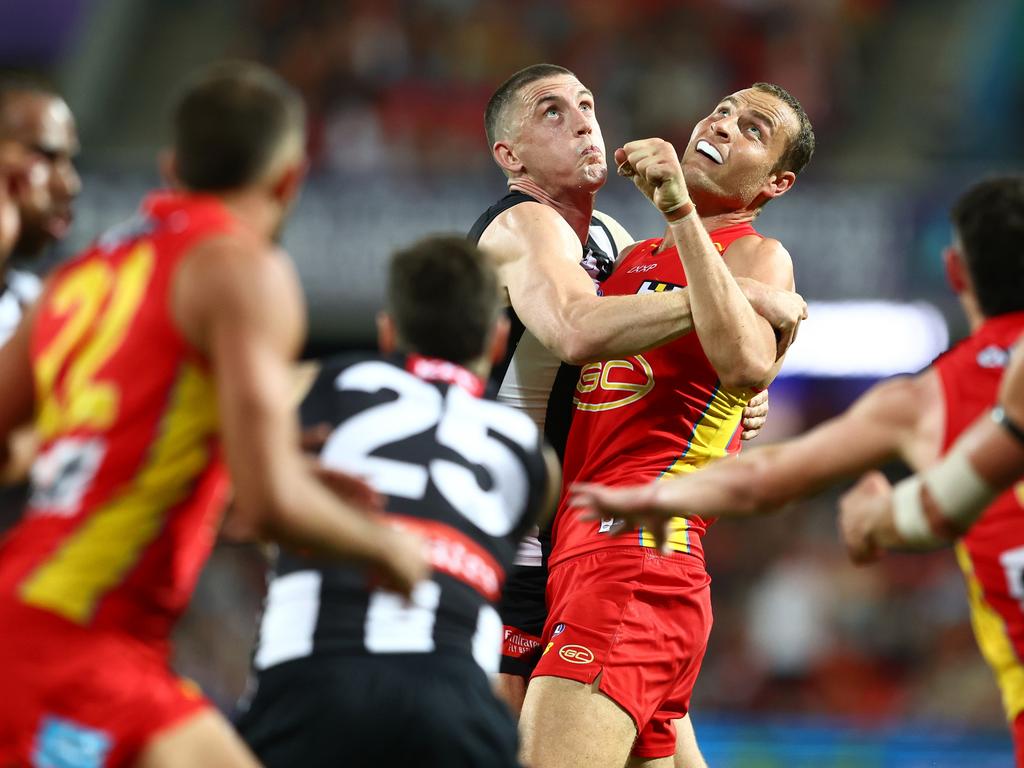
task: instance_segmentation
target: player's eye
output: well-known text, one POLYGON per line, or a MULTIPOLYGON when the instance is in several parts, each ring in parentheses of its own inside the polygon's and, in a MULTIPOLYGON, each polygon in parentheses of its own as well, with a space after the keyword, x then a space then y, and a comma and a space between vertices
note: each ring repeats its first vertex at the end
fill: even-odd
POLYGON ((548 117, 554 117, 558 116, 559 112, 557 107, 552 106, 545 109, 544 115, 548 117))
POLYGON ((758 126, 751 124, 747 129, 759 139, 762 138, 763 134, 762 130, 758 126))

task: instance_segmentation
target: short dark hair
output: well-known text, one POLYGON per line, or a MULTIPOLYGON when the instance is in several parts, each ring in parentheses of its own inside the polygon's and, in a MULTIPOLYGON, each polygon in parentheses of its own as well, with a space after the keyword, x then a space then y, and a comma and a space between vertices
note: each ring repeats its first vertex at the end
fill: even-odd
POLYGON ((791 138, 786 148, 772 172, 790 171, 797 175, 808 164, 814 152, 815 146, 815 138, 810 120, 799 101, 785 89, 778 85, 770 83, 759 82, 753 84, 751 88, 769 94, 782 101, 790 107, 798 118, 799 128, 797 135, 791 138))
POLYGON ((544 78, 559 75, 567 75, 575 77, 574 73, 563 67, 556 65, 544 63, 539 63, 527 67, 517 72, 507 79, 492 95, 485 110, 485 130, 489 148, 493 147, 497 139, 499 130, 503 123, 507 106, 515 99, 521 89, 528 84, 544 78))
POLYGON ((951 210, 951 221, 958 237, 981 312, 988 317, 1024 310, 1024 175, 989 178, 973 185, 957 200, 951 210))
POLYGON ((177 174, 182 183, 190 190, 216 192, 237 189, 258 180, 267 169, 284 140, 295 133, 305 136, 305 109, 300 95, 279 76, 263 66, 248 62, 220 62, 200 72, 187 83, 175 107, 173 119, 177 174))
POLYGON ((472 361, 483 354, 500 308, 497 277, 488 259, 478 247, 460 235, 428 237, 395 254, 390 262, 387 293, 387 311, 393 318, 399 337, 408 351, 461 364, 472 361))

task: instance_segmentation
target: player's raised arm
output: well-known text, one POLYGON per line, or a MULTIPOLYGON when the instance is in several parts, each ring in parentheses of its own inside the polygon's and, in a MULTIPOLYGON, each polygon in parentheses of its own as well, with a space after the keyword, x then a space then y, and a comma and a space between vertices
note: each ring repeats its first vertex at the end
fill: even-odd
POLYGON ((225 453, 234 484, 236 511, 257 531, 289 545, 331 557, 366 563, 380 569, 391 586, 406 593, 426 574, 426 563, 414 541, 375 522, 366 514, 343 503, 313 478, 299 448, 298 426, 292 398, 293 380, 289 366, 304 336, 304 307, 296 276, 286 257, 234 234, 201 244, 184 260, 175 284, 177 315, 187 336, 210 357, 216 379, 225 453))
POLYGON ((750 278, 768 286, 791 291, 794 287, 791 258, 779 242, 751 237, 741 238, 721 256, 715 248, 689 194, 675 148, 667 142, 655 138, 629 142, 615 154, 620 174, 630 177, 667 219, 670 232, 686 271, 692 320, 704 350, 725 386, 740 387, 763 386, 769 382, 778 357, 777 341, 770 323, 756 312, 734 277, 750 278))

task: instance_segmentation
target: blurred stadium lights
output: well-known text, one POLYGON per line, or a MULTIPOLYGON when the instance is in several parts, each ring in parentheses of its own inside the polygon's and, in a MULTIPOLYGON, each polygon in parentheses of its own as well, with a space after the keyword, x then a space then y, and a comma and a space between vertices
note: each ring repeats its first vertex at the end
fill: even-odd
POLYGON ((949 332, 945 319, 936 307, 925 302, 907 303, 876 301, 844 301, 840 302, 808 302, 808 316, 799 329, 798 341, 788 354, 780 375, 784 377, 800 376, 817 377, 880 377, 917 371, 927 366, 949 346, 949 332))

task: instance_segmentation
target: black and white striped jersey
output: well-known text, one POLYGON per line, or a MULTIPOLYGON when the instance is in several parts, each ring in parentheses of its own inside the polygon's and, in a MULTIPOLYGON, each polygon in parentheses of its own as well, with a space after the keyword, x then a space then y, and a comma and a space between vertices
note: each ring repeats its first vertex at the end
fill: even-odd
MULTIPOLYGON (((556 452, 560 461, 564 459, 564 450, 574 410, 573 395, 580 371, 579 367, 566 364, 545 347, 523 324, 512 306, 506 308, 511 325, 507 352, 503 362, 494 369, 491 379, 499 400, 526 413, 532 418, 556 452)), ((580 265, 595 282, 595 288, 610 275, 619 249, 607 226, 596 216, 591 219, 587 243, 581 246, 580 265)), ((468 238, 476 243, 492 221, 504 211, 522 203, 539 201, 524 193, 514 191, 507 194, 484 212, 472 226, 468 238)), ((524 539, 516 558, 516 565, 542 566, 542 548, 535 532, 524 539)))
POLYGON ((547 477, 538 429, 526 415, 481 396, 485 385, 469 371, 445 361, 411 356, 333 360, 325 364, 301 408, 304 426, 328 423, 334 428, 319 457, 325 466, 362 476, 385 497, 389 518, 397 525, 422 535, 429 543, 434 573, 416 588, 411 601, 373 587, 364 571, 282 552, 268 592, 255 659, 257 671, 305 656, 416 653, 438 653, 471 655, 487 672, 497 671, 503 627, 495 608, 519 538, 535 521, 546 492, 547 477))

